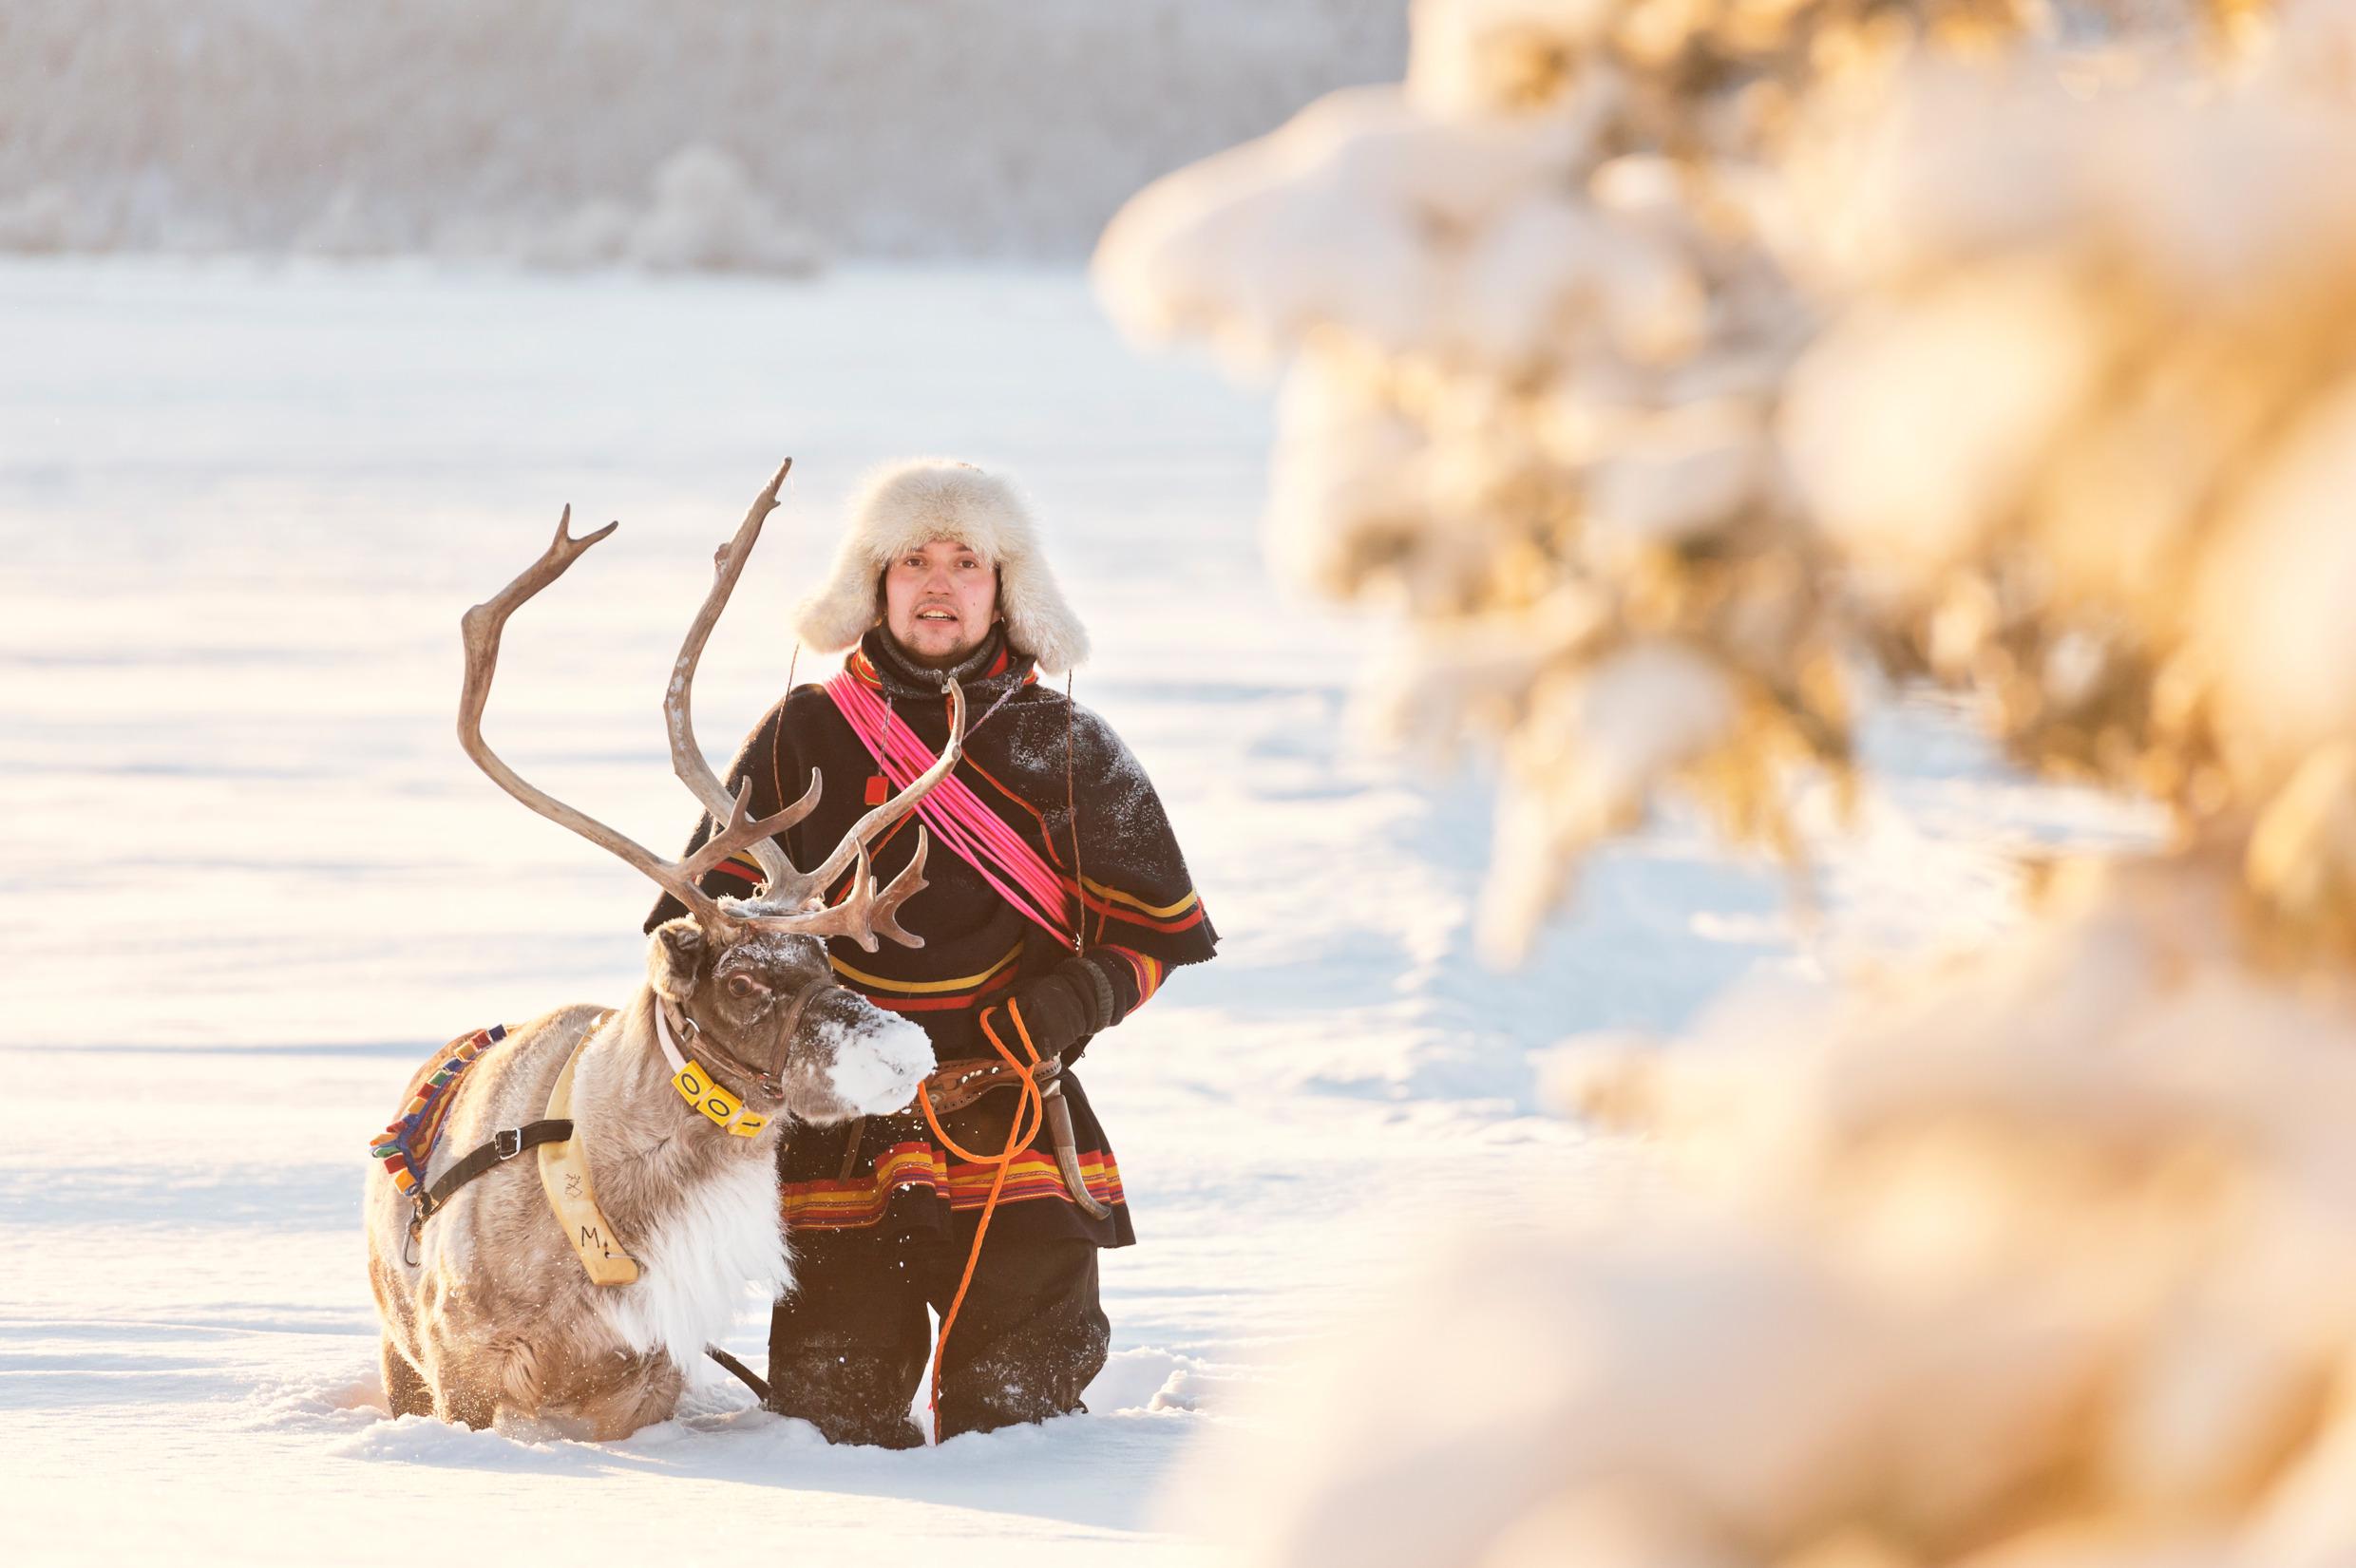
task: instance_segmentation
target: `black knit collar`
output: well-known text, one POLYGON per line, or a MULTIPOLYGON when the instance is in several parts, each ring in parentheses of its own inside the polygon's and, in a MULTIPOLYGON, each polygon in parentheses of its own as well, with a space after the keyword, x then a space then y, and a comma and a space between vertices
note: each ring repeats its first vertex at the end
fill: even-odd
POLYGON ((956 676, 970 701, 994 700, 1011 687, 1036 679, 1034 657, 1015 650, 1007 643, 1003 622, 997 624, 969 656, 948 671, 934 670, 910 661, 884 626, 873 628, 863 636, 858 651, 885 692, 896 697, 936 696, 944 690, 946 677, 956 676))

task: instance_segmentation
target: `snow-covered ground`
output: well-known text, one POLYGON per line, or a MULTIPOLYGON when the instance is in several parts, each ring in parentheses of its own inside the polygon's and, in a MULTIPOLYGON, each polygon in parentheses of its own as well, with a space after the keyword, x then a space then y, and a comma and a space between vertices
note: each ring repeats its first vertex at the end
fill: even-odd
MULTIPOLYGON (((1200 368, 1133 361, 1066 274, 850 271, 813 286, 356 270, 13 262, 0 277, 0 939, 11 983, 0 1040, 0 1417, 12 1560, 314 1561, 437 1539, 584 1561, 683 1546, 818 1556, 938 1546, 966 1561, 1197 1560, 1206 1549, 1161 1523, 1161 1483, 1247 1384, 1271 1376, 1334 1323, 1396 1288, 1401 1237, 1510 1221, 1525 1194, 1640 1180, 1627 1156, 1545 1114, 1535 1064, 1548 1045, 1586 1030, 1672 1030, 1731 986, 1984 934, 2013 917, 2012 849, 2132 830, 2107 807, 2016 781, 1936 708, 1910 706, 1868 737, 1887 780, 1820 865, 1826 917, 1796 927, 1777 870, 1729 862, 1696 824, 1673 822, 1593 865, 1580 911, 1515 974, 1478 970, 1465 922, 1487 846, 1480 783, 1361 756, 1347 743, 1348 692, 1382 628, 1286 600, 1258 562, 1266 414, 1200 368), (781 455, 797 457, 793 486, 705 661, 697 712, 721 758, 788 677, 783 614, 833 544, 835 507, 866 463, 927 449, 1002 463, 1029 482, 1101 652, 1077 689, 1124 733, 1161 785, 1226 945, 1092 1052, 1087 1077, 1121 1154, 1144 1244, 1105 1260, 1116 1351, 1083 1417, 904 1454, 836 1449, 715 1385, 679 1421, 615 1445, 549 1443, 382 1417, 358 1219, 365 1143, 430 1045, 572 1000, 618 1001, 640 976, 646 886, 618 863, 516 807, 464 761, 452 740, 461 613, 540 551, 562 503, 623 528, 510 628, 487 732, 529 777, 655 845, 673 842, 694 815, 662 753, 659 688, 718 543, 781 455)), ((758 1364, 764 1314, 750 1299, 732 1345, 758 1364)))

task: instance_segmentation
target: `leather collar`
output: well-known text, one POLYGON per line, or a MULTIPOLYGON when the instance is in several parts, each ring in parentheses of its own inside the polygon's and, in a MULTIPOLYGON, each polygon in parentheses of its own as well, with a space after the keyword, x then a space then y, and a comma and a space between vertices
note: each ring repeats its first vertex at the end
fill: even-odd
MULTIPOLYGON (((775 1073, 745 1064, 705 1031, 684 1009, 676 1010, 677 1025, 673 1025, 674 1008, 668 1000, 656 992, 655 1009, 657 1040, 674 1074, 687 1067, 689 1051, 698 1060, 714 1063, 741 1086, 740 1092, 749 1097, 756 1094, 772 1106, 784 1104, 784 1090, 775 1073)), ((789 1036, 797 1028, 809 1003, 822 992, 843 989, 835 982, 825 978, 805 987, 789 1000, 780 1033, 789 1036)))

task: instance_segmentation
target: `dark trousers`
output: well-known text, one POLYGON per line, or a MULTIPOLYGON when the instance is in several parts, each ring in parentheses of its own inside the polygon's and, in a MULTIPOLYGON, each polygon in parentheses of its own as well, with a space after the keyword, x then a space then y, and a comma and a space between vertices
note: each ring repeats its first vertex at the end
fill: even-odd
MULTIPOLYGON (((903 1241, 873 1231, 808 1232, 794 1237, 795 1287, 773 1310, 769 1368, 772 1409, 812 1422, 830 1442, 903 1447, 921 1445, 923 1434, 908 1418, 931 1349, 926 1308, 945 1314, 956 1292, 973 1237, 972 1218, 961 1215, 950 1237, 903 1241)), ((1080 1393, 1106 1363, 1110 1325, 1099 1304, 1096 1247, 1086 1239, 1004 1237, 994 1228, 954 1325, 940 1373, 941 1437, 1037 1421, 1080 1409, 1080 1393)))

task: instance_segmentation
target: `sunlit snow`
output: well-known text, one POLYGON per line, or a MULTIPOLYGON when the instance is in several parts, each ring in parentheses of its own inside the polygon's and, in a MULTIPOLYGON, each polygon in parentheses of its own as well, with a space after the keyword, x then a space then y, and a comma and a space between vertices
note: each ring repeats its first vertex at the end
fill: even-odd
MULTIPOLYGON (((0 1407, 6 1407, 13 1559, 83 1558, 103 1517, 105 1557, 310 1563, 404 1538, 426 1512, 480 1554, 611 1558, 757 1540, 762 1558, 954 1549, 960 1561, 1199 1560, 1208 1549, 1154 1527, 1161 1481, 1229 1401, 1394 1287, 1398 1237, 1511 1219, 1535 1190, 1631 1180, 1607 1144, 1544 1112, 1536 1085, 1546 1048, 1575 1033, 1667 1030, 1745 975, 1812 983, 1833 968, 1927 944, 1975 942, 2013 919, 2011 849, 2133 833, 2111 806, 2017 781, 1943 710, 1910 707, 1865 738, 1880 777, 1852 837, 1820 844, 1821 923, 1794 923, 1779 869, 1733 863, 1700 824, 1675 820, 1596 859, 1576 916, 1510 975, 1478 967, 1467 924, 1491 835, 1481 782, 1432 778, 1351 748, 1346 697, 1386 633, 1277 597, 1257 556, 1266 411, 1203 370, 1134 362, 1100 322, 1077 275, 853 270, 810 286, 146 263, 0 264, 0 935, 10 961, 0 1104, 0 1407), (719 542, 780 457, 796 458, 791 488, 702 665, 703 746, 723 758, 796 667, 782 619, 831 551, 837 504, 869 463, 927 450, 993 459, 1024 478, 1098 652, 1075 690, 1119 729, 1166 799, 1225 946, 1092 1049, 1081 1071, 1117 1146, 1143 1243, 1103 1262, 1115 1350, 1081 1417, 908 1453, 831 1448, 725 1383, 696 1393, 682 1419, 609 1446, 383 1418, 358 1215, 366 1143, 431 1045, 571 1001, 620 1002, 640 976, 649 887, 617 861, 515 806, 456 747, 460 614, 536 555, 563 503, 621 532, 511 625, 485 733, 527 777, 655 846, 682 840, 696 808, 668 771, 661 689, 719 542)), ((750 1300, 730 1346, 759 1366, 765 1321, 750 1300)))

